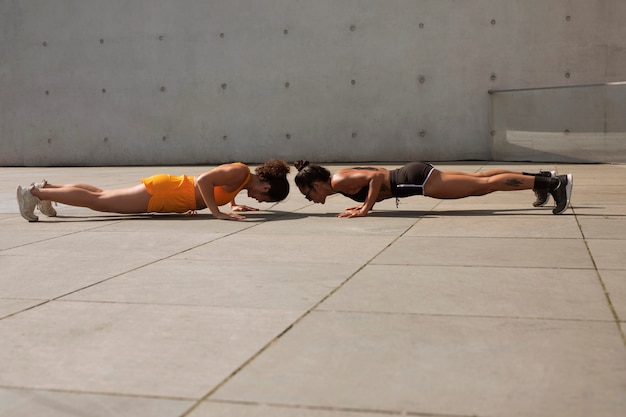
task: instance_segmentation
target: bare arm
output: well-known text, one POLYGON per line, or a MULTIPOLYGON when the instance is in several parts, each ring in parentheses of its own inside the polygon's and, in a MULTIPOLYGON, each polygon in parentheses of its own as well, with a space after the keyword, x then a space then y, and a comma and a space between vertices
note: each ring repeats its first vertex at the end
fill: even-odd
POLYGON ((366 216, 378 199, 385 177, 383 169, 358 169, 350 168, 338 171, 332 178, 331 183, 334 190, 350 194, 355 194, 365 186, 369 187, 367 196, 364 203, 360 206, 348 208, 343 212, 338 215, 338 217, 359 217, 366 216))
POLYGON ((207 207, 211 212, 215 218, 231 220, 234 219, 243 219, 246 217, 233 213, 225 213, 221 212, 215 200, 214 187, 221 186, 228 190, 235 190, 248 175, 248 169, 245 165, 239 164, 226 164, 218 167, 197 177, 196 181, 203 199, 207 207))

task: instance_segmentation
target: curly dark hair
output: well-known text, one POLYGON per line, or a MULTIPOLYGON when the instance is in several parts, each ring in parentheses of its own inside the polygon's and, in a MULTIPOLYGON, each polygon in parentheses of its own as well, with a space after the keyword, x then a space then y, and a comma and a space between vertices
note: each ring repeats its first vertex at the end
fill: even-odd
POLYGON ((286 198, 289 193, 289 183, 286 177, 290 171, 290 167, 285 161, 274 159, 272 159, 255 169, 255 173, 261 180, 269 183, 271 188, 268 192, 268 195, 273 202, 281 201, 286 198))
POLYGON ((299 160, 294 163, 295 168, 299 171, 295 178, 295 182, 298 187, 302 187, 305 186, 309 188, 313 187, 313 183, 318 181, 325 182, 329 181, 331 175, 329 170, 321 166, 309 162, 305 160, 299 160))

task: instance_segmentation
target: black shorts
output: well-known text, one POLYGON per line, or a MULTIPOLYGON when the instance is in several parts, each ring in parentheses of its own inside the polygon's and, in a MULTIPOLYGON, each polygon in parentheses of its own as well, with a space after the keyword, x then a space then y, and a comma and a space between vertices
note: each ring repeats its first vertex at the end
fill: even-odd
POLYGON ((404 197, 416 195, 424 195, 424 187, 430 175, 434 169, 434 167, 428 163, 416 162, 406 164, 406 165, 400 168, 390 171, 390 178, 391 192, 394 197, 404 197))

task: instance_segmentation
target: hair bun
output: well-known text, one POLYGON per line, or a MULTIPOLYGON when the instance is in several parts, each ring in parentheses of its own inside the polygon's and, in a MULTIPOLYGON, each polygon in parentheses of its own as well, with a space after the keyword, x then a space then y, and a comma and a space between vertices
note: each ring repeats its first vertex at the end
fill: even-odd
POLYGON ((310 164, 310 162, 306 160, 297 160, 294 164, 295 168, 299 171, 300 171, 310 164))

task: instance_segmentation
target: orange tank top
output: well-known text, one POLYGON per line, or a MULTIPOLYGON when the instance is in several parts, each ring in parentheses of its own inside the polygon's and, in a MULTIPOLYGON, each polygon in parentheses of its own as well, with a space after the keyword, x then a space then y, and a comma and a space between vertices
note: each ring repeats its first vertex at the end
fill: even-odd
MULTIPOLYGON (((218 206, 224 205, 228 203, 233 200, 238 193, 242 190, 245 185, 249 180, 251 176, 250 172, 249 167, 245 167, 248 168, 248 173, 244 181, 239 185, 237 189, 231 192, 225 191, 222 186, 218 186, 214 187, 214 195, 215 201, 218 206)), ((240 164, 245 166, 246 165, 241 163, 240 164)))

